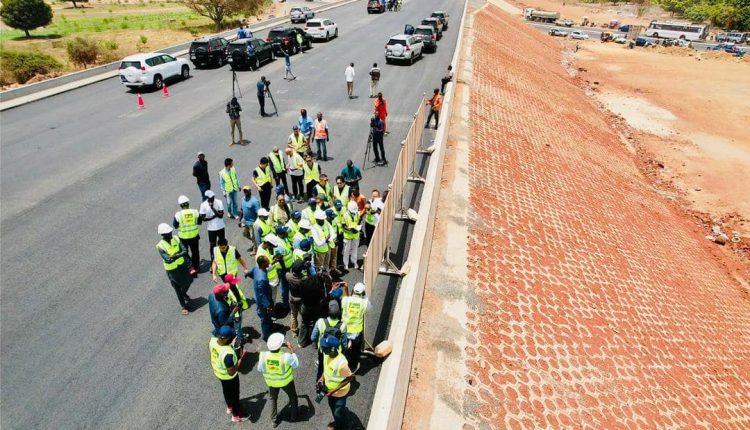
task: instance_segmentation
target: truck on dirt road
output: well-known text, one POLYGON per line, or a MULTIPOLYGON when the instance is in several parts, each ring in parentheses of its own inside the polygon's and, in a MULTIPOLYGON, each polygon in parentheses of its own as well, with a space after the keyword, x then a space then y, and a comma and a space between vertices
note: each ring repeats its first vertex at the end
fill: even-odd
POLYGON ((532 21, 549 23, 553 23, 560 18, 560 13, 558 12, 536 10, 532 8, 524 8, 524 18, 527 20, 532 21))

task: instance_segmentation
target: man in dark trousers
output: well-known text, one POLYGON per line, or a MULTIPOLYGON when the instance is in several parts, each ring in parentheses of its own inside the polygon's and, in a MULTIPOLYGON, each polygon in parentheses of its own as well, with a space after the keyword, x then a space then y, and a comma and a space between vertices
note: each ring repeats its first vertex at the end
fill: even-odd
POLYGON ((231 326, 225 325, 218 330, 217 336, 211 338, 209 345, 211 365, 214 375, 220 380, 225 401, 227 407, 226 413, 231 415, 232 422, 242 422, 247 420, 248 416, 242 409, 240 401, 240 390, 239 371, 246 356, 246 352, 243 348, 238 358, 232 343, 236 335, 236 331, 231 326))
POLYGON ((242 111, 241 107, 238 102, 236 97, 233 97, 227 104, 226 108, 226 112, 229 116, 230 122, 231 137, 232 141, 230 145, 231 146, 236 144, 235 139, 235 126, 239 131, 239 144, 244 142, 242 130, 241 125, 240 112, 242 111))
POLYGON ((188 315, 189 311, 188 304, 191 300, 187 293, 193 279, 189 274, 189 261, 187 249, 185 247, 177 237, 173 236, 173 228, 165 223, 160 223, 157 230, 162 239, 157 243, 156 247, 163 261, 163 265, 170 282, 176 293, 181 306, 183 315, 188 315))
POLYGON ((272 183, 273 179, 272 171, 269 165, 269 158, 264 156, 260 159, 258 167, 255 168, 253 172, 253 181, 258 191, 261 202, 261 206, 267 210, 269 210, 273 187, 272 183))
POLYGON ((178 203, 181 209, 180 211, 176 212, 173 221, 173 227, 177 229, 179 238, 189 250, 192 269, 189 271, 192 276, 197 277, 199 271, 200 259, 199 243, 200 239, 199 231, 202 221, 198 210, 189 208, 189 198, 183 194, 178 197, 178 203))
POLYGON ((259 102, 260 108, 260 116, 265 117, 269 115, 265 112, 265 98, 266 84, 266 80, 265 76, 261 76, 260 80, 256 83, 257 93, 257 97, 259 102))
POLYGON ((207 162, 205 158, 205 154, 202 152, 197 152, 197 160, 193 166, 193 176, 196 177, 198 187, 200 191, 201 195, 202 201, 206 201, 205 191, 211 189, 210 175, 209 177, 207 162))
POLYGON ((385 123, 376 112, 371 120, 373 151, 374 149, 375 158, 374 162, 379 165, 387 165, 388 163, 386 159, 383 141, 384 141, 385 123))

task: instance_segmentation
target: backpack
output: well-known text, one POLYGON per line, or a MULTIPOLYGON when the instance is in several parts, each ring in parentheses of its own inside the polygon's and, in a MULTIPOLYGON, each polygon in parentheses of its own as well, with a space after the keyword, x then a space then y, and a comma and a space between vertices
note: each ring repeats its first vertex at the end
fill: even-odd
POLYGON ((342 339, 343 341, 343 334, 341 328, 342 321, 340 319, 335 325, 331 326, 329 323, 328 318, 324 318, 325 328, 322 338, 328 336, 332 336, 339 340, 343 344, 342 339))

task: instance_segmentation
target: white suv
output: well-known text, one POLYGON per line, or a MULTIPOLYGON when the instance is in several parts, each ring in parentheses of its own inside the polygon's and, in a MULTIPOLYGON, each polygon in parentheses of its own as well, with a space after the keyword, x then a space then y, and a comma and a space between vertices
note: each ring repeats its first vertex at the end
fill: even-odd
POLYGON ((316 18, 307 21, 303 30, 314 38, 312 39, 322 39, 326 41, 338 36, 338 29, 336 24, 331 19, 323 18, 316 18))
POLYGON ((389 64, 394 60, 404 60, 409 61, 410 64, 413 64, 415 60, 423 55, 424 45, 421 36, 401 34, 392 36, 391 37, 385 47, 385 55, 386 63, 389 64))
POLYGON ((167 79, 179 77, 183 79, 188 79, 190 71, 187 60, 180 58, 176 58, 168 54, 162 53, 145 53, 129 56, 123 59, 118 69, 120 78, 122 84, 130 88, 136 88, 148 86, 152 86, 157 89, 161 89, 164 83, 167 79))

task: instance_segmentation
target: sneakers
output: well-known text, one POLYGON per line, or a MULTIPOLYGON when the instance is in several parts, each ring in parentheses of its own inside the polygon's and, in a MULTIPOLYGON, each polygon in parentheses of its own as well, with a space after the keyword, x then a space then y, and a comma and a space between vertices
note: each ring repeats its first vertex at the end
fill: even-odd
POLYGON ((232 415, 232 422, 242 422, 247 421, 249 417, 246 415, 244 416, 232 415))

